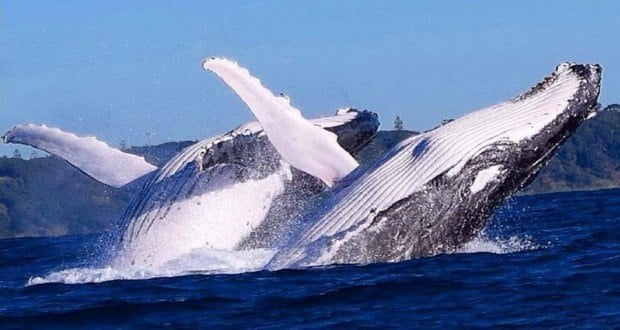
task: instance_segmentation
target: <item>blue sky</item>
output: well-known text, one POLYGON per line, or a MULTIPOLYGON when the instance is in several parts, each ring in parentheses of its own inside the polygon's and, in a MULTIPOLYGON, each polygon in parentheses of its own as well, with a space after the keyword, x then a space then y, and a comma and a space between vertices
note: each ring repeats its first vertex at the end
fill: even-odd
MULTIPOLYGON (((601 104, 620 102, 620 2, 614 1, 494 1, 345 1, 341 2, 323 1, 9 1, 0 1, 0 132, 18 123, 44 123, 83 135, 94 135, 115 147, 124 139, 130 146, 147 144, 146 132, 152 133, 150 143, 203 138, 226 131, 252 118, 249 111, 216 77, 200 68, 204 58, 216 55, 236 59, 275 92, 284 92, 307 117, 332 114, 339 107, 349 106, 378 111, 385 130, 391 128, 396 115, 400 115, 408 129, 429 129, 441 121, 509 98, 530 87, 564 61, 600 63, 604 70, 601 104)), ((8 153, 16 147, 3 145, 0 153, 8 153)))

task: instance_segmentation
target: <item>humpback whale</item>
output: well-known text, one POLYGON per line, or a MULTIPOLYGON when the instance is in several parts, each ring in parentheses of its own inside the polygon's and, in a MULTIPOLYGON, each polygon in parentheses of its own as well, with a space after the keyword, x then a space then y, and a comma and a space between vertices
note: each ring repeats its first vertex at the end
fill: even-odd
MULTIPOLYGON (((3 138, 4 142, 26 144, 60 157, 90 177, 105 184, 119 188, 140 187, 119 221, 119 230, 109 263, 116 267, 157 267, 194 249, 204 247, 220 250, 273 247, 278 238, 304 208, 308 201, 333 182, 322 177, 323 182, 290 166, 271 145, 258 121, 239 126, 228 133, 200 141, 186 148, 160 168, 151 165, 142 158, 111 147, 93 137, 82 137, 43 125, 19 125, 10 129, 3 138)), ((339 157, 352 159, 349 153, 354 153, 371 140, 379 126, 378 115, 369 111, 359 111, 351 108, 338 110, 334 116, 317 118, 308 122, 338 147, 339 157)), ((288 104, 288 98, 274 96, 246 71, 240 83, 251 81, 253 90, 246 90, 244 96, 251 95, 272 99, 288 104)), ((332 161, 333 157, 319 160, 314 164, 332 161)), ((296 141, 297 145, 310 144, 314 141, 296 141)), ((347 166, 358 166, 354 161, 347 166)), ((322 166, 327 172, 330 166, 322 166)))
MULTIPOLYGON (((312 210, 306 212, 296 229, 291 229, 288 238, 268 264, 267 269, 293 268, 341 263, 355 263, 394 262, 453 251, 479 234, 494 211, 506 198, 529 183, 544 164, 583 121, 595 114, 600 86, 601 67, 597 65, 564 63, 530 90, 508 101, 476 111, 404 141, 389 151, 369 169, 353 171, 334 186, 329 197, 312 210)), ((282 154, 293 165, 292 158, 304 159, 304 153, 300 150, 282 154)), ((276 145, 283 142, 277 137, 270 140, 276 145)))
MULTIPOLYGON (((217 250, 234 250, 246 248, 271 248, 277 238, 304 208, 308 197, 319 193, 327 187, 311 176, 292 168, 272 147, 259 124, 254 122, 239 127, 226 134, 202 141, 185 149, 150 177, 130 204, 121 220, 122 227, 114 261, 115 265, 140 265, 155 266, 184 254, 196 248, 205 247, 217 250)), ((353 152, 369 141, 378 128, 377 116, 372 112, 348 109, 339 111, 334 117, 320 118, 311 122, 341 137, 339 141, 344 149, 353 152)))

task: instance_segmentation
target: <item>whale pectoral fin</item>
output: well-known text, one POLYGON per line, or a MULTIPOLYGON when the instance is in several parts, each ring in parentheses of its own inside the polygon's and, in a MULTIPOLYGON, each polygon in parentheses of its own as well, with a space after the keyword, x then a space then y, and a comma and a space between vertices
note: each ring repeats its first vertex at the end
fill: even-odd
POLYGON ((298 110, 291 106, 288 98, 276 96, 263 86, 259 80, 251 75, 247 69, 242 68, 236 63, 223 58, 211 58, 203 62, 203 68, 213 72, 219 77, 242 99, 259 121, 272 144, 282 157, 297 169, 319 178, 329 186, 345 176, 358 167, 357 161, 337 143, 337 136, 305 119, 298 110))
POLYGON ((93 137, 79 137, 71 133, 64 132, 57 128, 52 128, 42 125, 25 124, 12 127, 3 137, 4 143, 14 143, 28 145, 47 152, 61 158, 95 180, 113 187, 121 187, 157 169, 158 168, 146 162, 144 158, 115 149, 93 137))

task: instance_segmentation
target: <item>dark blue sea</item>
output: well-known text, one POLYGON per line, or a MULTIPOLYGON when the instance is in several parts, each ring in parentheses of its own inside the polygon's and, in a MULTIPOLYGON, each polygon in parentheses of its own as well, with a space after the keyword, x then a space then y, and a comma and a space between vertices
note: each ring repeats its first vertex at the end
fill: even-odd
MULTIPOLYGON (((200 327, 286 328, 407 326, 440 328, 451 327, 619 328, 620 321, 620 189, 549 194, 514 198, 497 212, 483 235, 456 253, 398 263, 360 266, 336 266, 299 270, 234 272, 230 274, 172 270, 159 274, 124 274, 95 266, 101 239, 98 235, 49 238, 21 238, 0 241, 0 327, 149 327, 153 326, 200 327)), ((223 264, 236 256, 216 259, 223 264)), ((252 258, 253 254, 238 257, 252 258)))

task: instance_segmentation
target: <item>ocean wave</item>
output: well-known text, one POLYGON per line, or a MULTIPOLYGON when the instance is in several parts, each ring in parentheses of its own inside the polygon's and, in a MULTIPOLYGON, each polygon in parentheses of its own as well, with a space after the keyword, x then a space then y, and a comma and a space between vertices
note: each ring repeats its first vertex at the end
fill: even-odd
POLYGON ((275 251, 262 249, 243 251, 224 251, 204 248, 193 250, 177 259, 169 261, 160 267, 148 268, 129 267, 117 268, 109 266, 97 268, 74 268, 53 272, 45 276, 31 277, 25 285, 28 286, 51 283, 75 284, 96 283, 117 280, 139 280, 162 277, 172 277, 196 274, 234 274, 261 270, 273 255, 275 251))
POLYGON ((499 237, 489 237, 485 235, 480 235, 480 236, 462 246, 461 248, 457 250, 457 253, 486 253, 503 254, 540 249, 546 247, 546 245, 535 242, 531 237, 527 236, 522 237, 518 236, 513 236, 505 238, 499 237))

